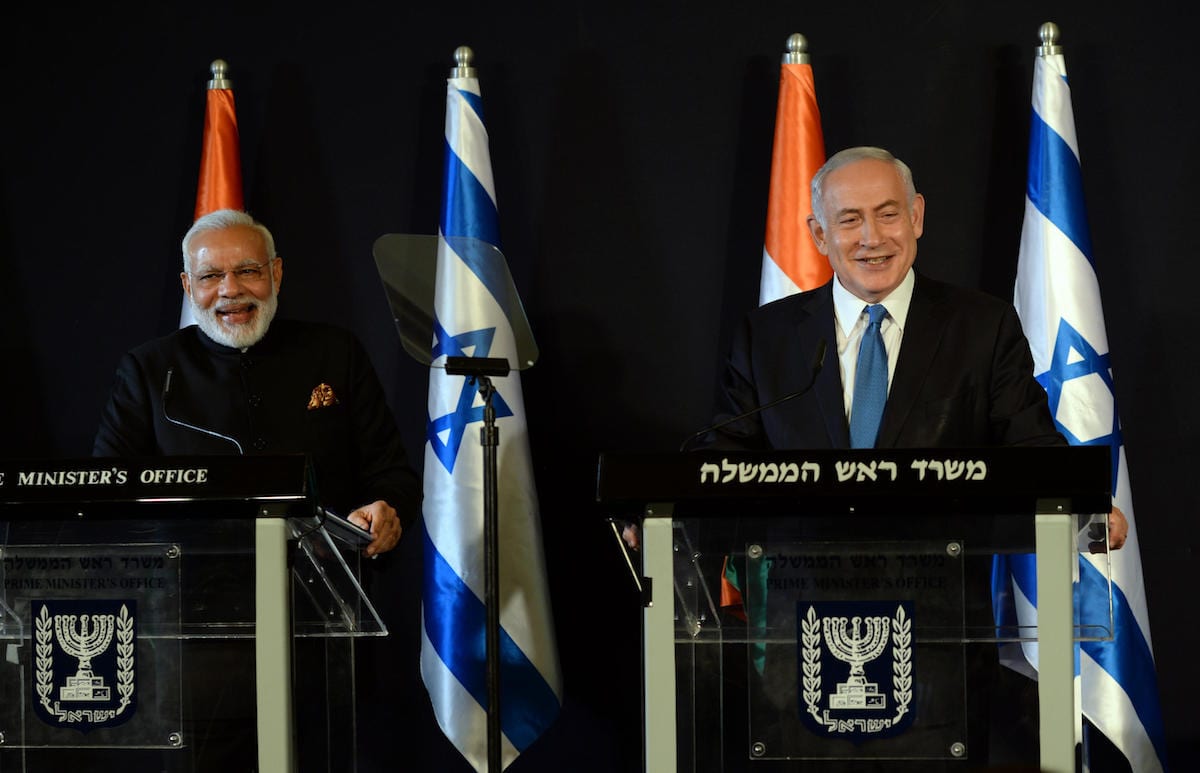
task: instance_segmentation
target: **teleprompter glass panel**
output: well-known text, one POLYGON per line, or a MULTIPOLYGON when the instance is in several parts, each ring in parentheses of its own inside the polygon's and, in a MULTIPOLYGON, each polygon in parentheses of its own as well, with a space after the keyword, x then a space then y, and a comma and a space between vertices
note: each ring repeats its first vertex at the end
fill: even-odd
POLYGON ((322 528, 316 518, 289 518, 293 546, 292 577, 293 632, 297 638, 334 637, 385 636, 389 632, 358 582, 361 558, 361 546, 345 544, 322 528))

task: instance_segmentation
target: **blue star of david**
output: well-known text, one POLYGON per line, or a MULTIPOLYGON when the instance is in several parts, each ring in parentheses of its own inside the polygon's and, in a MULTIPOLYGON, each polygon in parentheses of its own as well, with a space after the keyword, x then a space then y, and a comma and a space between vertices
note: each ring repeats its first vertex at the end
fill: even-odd
MULTIPOLYGON (((427 439, 439 460, 449 474, 453 474, 455 464, 468 424, 483 422, 484 404, 475 405, 479 389, 475 378, 466 378, 463 382, 455 410, 448 414, 435 418, 427 417, 427 439), (446 442, 441 440, 441 433, 448 431, 446 442)), ((466 332, 452 337, 436 318, 434 324, 434 344, 432 350, 433 361, 442 356, 464 356, 487 357, 494 339, 495 327, 466 332)), ((497 419, 514 415, 497 390, 492 394, 492 403, 497 419)))
POLYGON ((1087 340, 1064 319, 1061 318, 1049 369, 1035 377, 1047 393, 1050 409, 1058 429, 1072 445, 1109 445, 1112 461, 1112 491, 1116 494, 1119 452, 1122 443, 1113 382, 1110 369, 1110 358, 1108 354, 1100 355, 1087 340), (1074 436, 1057 418, 1064 384, 1072 379, 1084 377, 1095 373, 1109 389, 1113 402, 1113 424, 1109 434, 1086 440, 1074 436), (1072 350, 1080 358, 1070 363, 1072 350))

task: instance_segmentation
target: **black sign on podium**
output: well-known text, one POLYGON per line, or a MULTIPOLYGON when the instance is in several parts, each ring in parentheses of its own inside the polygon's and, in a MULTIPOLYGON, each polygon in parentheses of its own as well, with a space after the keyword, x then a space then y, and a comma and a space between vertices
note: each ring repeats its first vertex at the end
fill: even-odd
POLYGON ((0 699, 0 769, 26 771, 153 769, 183 771, 256 768, 261 771, 344 771, 355 767, 353 639, 388 633, 357 582, 359 546, 339 543, 324 529, 304 457, 224 457, 0 461, 0 699))
MULTIPOLYGON (((1027 761, 1046 770, 1073 770, 1076 706, 1073 685, 1073 641, 1112 637, 1111 605, 1083 609, 1072 598, 1072 578, 1110 510, 1110 463, 1106 448, 1038 448, 837 450, 754 453, 604 454, 599 461, 597 498, 607 517, 638 522, 641 546, 631 561, 645 594, 643 648, 645 770, 764 771, 804 768, 839 770, 903 760, 985 762, 978 750, 987 699, 979 662, 995 661, 998 644, 1011 651, 1037 643, 1040 653, 1038 705, 1027 708, 1037 716, 1041 758, 1027 761), (1036 555, 1040 625, 1026 620, 998 620, 993 613, 992 571, 997 556, 1036 555)), ((1009 593, 1001 577, 995 590, 1009 593)))

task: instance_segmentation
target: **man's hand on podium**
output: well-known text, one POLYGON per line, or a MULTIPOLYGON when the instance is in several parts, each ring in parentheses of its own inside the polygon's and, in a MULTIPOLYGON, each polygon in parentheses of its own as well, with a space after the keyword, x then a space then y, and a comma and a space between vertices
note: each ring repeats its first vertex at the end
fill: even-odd
POLYGON ((1109 549, 1116 550, 1121 548, 1126 542, 1128 535, 1128 522, 1120 508, 1114 504, 1108 516, 1108 541, 1106 546, 1103 533, 1099 531, 1099 524, 1094 525, 1097 532, 1090 535, 1097 538, 1088 545, 1091 553, 1103 553, 1109 549))
POLYGON ((628 548, 635 551, 640 550, 640 531, 638 525, 632 521, 624 524, 621 530, 621 536, 628 548))
POLYGON ((394 548, 401 536, 401 526, 395 509, 382 499, 354 510, 348 514, 347 519, 372 533, 374 539, 364 550, 364 555, 373 558, 394 548))

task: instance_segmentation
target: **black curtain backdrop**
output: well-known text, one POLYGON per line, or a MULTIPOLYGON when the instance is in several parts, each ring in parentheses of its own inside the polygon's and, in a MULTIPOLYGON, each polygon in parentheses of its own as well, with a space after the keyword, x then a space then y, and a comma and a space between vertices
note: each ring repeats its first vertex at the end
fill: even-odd
MULTIPOLYGON (((286 266, 280 313, 352 327, 372 355, 412 458, 422 460, 427 373, 402 352, 370 255, 381 233, 435 233, 439 212, 446 77, 457 45, 474 48, 490 134, 504 249, 541 348, 541 360, 523 378, 566 695, 561 719, 514 767, 514 771, 625 771, 640 765, 638 602, 593 497, 596 455, 603 450, 670 450, 707 422, 731 330, 757 298, 780 56, 790 32, 809 37, 828 152, 858 144, 884 145, 910 164, 929 207, 917 266, 931 275, 1011 299, 1022 215, 1034 48, 1040 23, 1053 20, 1063 29, 1091 226, 1125 437, 1171 757, 1184 768, 1199 746, 1190 703, 1200 681, 1188 634, 1197 607, 1190 589, 1197 545, 1194 479, 1200 418, 1192 380, 1199 352, 1189 299, 1200 278, 1189 247, 1200 121, 1195 82, 1194 25, 1176 3, 1095 1, 862 4, 569 2, 522 8, 500 3, 137 3, 90 6, 8 3, 0 15, 4 46, 0 130, 0 357, 5 366, 0 455, 86 456, 117 360, 125 350, 178 325, 178 241, 190 223, 196 186, 208 64, 226 58, 237 98, 247 209, 271 227, 286 266)), ((371 584, 393 635, 362 646, 361 743, 364 770, 462 771, 468 769, 436 728, 418 672, 420 550, 410 538, 378 567, 371 584)))

